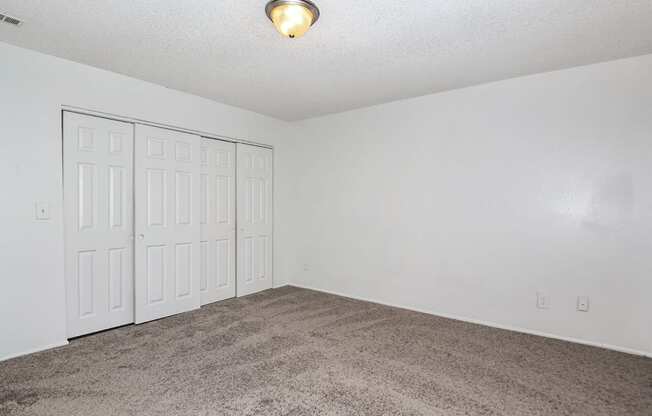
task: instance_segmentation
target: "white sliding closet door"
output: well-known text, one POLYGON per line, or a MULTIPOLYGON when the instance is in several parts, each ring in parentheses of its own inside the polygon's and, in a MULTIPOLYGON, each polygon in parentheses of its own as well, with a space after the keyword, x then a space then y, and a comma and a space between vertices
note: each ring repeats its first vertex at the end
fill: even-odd
POLYGON ((136 235, 135 254, 135 321, 139 323, 198 308, 200 304, 199 286, 200 280, 200 195, 199 191, 200 175, 200 137, 194 135, 143 125, 136 125, 135 152, 135 231, 136 235))
POLYGON ((272 195, 273 163, 272 150, 251 145, 237 144, 237 214, 238 228, 237 295, 242 296, 264 290, 272 287, 272 250, 273 236, 272 195))
POLYGON ((202 138, 201 156, 200 203, 201 242, 200 247, 201 257, 200 278, 200 300, 202 305, 234 297, 235 293, 235 255, 236 251, 235 194, 235 144, 214 139, 202 138))
POLYGON ((134 322, 133 294, 133 125, 102 118, 63 112, 64 200, 65 258, 65 273, 67 302, 67 337, 73 337, 134 322))

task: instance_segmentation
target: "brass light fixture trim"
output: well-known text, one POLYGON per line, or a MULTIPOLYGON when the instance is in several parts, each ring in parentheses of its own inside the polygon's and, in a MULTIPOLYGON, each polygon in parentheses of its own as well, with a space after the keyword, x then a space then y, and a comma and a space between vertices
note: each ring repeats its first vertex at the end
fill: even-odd
POLYGON ((320 12, 316 4, 309 0, 272 0, 267 3, 265 10, 266 14, 281 34, 290 38, 297 38, 303 36, 308 30, 319 18, 320 12))

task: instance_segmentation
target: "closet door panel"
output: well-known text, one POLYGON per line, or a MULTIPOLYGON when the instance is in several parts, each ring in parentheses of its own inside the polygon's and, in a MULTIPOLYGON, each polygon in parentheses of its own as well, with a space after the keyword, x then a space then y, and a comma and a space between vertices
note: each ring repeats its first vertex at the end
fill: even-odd
POLYGON ((238 226, 237 295, 242 296, 271 288, 273 284, 272 273, 273 214, 272 209, 273 155, 272 150, 244 144, 237 144, 237 206, 238 226))
POLYGON ((235 199, 235 144, 214 139, 202 138, 201 157, 201 211, 201 273, 200 296, 202 305, 230 298, 235 296, 235 245, 236 237, 235 210, 236 206, 235 199))
POLYGON ((135 152, 135 221, 136 227, 135 262, 135 322, 139 323, 198 308, 200 297, 201 261, 200 228, 201 207, 200 200, 200 137, 194 135, 148 126, 136 125, 135 152))
POLYGON ((65 266, 67 317, 67 336, 74 337, 134 322, 133 297, 133 124, 64 111, 63 118, 65 266))

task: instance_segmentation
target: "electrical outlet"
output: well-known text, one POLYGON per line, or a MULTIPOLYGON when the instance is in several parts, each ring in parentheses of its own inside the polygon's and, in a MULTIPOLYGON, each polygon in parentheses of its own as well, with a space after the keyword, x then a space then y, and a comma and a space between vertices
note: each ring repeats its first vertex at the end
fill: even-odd
POLYGON ((589 310, 589 297, 585 296, 579 296, 577 299, 577 311, 584 312, 588 312, 589 310))
POLYGON ((539 292, 537 294, 537 308, 542 309, 550 309, 551 303, 550 297, 549 296, 539 292))

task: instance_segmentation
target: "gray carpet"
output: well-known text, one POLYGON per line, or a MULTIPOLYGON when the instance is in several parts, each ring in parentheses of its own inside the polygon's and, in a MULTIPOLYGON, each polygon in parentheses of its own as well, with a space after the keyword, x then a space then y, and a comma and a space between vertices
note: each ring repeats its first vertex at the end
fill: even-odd
POLYGON ((0 415, 480 415, 652 415, 652 360, 645 358, 480 326, 291 287, 286 287, 210 305, 199 310, 137 326, 129 326, 74 340, 68 346, 0 363, 0 415))

